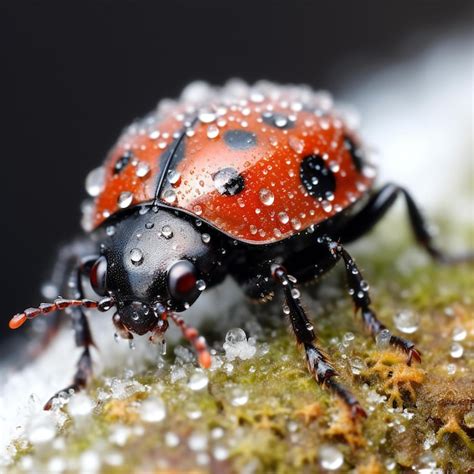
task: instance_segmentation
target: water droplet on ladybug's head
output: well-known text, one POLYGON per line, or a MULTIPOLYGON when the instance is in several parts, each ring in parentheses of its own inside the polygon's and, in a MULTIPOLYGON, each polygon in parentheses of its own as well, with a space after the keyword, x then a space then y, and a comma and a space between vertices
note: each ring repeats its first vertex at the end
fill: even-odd
POLYGON ((130 252, 130 259, 133 265, 138 266, 142 264, 144 259, 144 257, 143 253, 140 249, 136 248, 133 248, 130 252))
POLYGON ((173 233, 172 229, 169 225, 165 225, 162 227, 161 234, 165 239, 170 239, 173 237, 173 233))

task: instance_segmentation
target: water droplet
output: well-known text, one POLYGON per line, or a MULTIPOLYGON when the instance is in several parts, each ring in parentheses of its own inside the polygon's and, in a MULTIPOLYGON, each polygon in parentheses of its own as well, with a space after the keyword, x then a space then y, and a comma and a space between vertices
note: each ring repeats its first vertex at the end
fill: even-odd
POLYGON ((124 209, 130 206, 133 200, 133 195, 131 192, 125 191, 120 194, 117 201, 118 205, 121 209, 124 209))
POLYGON ((165 435, 165 442, 166 446, 171 447, 175 447, 179 445, 180 441, 179 437, 175 433, 169 432, 168 431, 165 435))
POLYGON ((328 201, 327 200, 323 200, 321 203, 321 205, 323 209, 326 213, 328 213, 332 211, 332 204, 328 201))
POLYGON ((154 223, 152 222, 148 222, 145 224, 145 228, 149 230, 153 228, 154 227, 154 223))
POLYGON ((172 189, 167 189, 163 194, 163 199, 168 203, 173 203, 176 201, 177 197, 176 192, 172 189))
POLYGON ((261 201, 264 205, 269 206, 273 204, 274 202, 274 195, 271 191, 266 188, 262 188, 259 192, 259 196, 261 201))
POLYGON ((201 237, 202 241, 207 244, 208 243, 210 242, 211 238, 211 236, 207 233, 203 233, 201 237))
POLYGON ((173 237, 173 232, 170 226, 168 225, 164 225, 162 228, 161 232, 162 236, 166 239, 169 239, 173 237))
POLYGON ((106 227, 106 234, 109 236, 113 236, 115 233, 115 226, 111 225, 106 227))
POLYGON ((355 338, 354 334, 352 332, 348 332, 344 334, 343 339, 343 344, 347 347, 355 338))
POLYGON ((199 291, 204 291, 206 288, 206 282, 204 280, 200 279, 196 281, 196 286, 199 291))
POLYGON ((297 299, 300 298, 301 295, 299 290, 297 288, 293 288, 291 291, 291 295, 293 299, 297 299))
POLYGON ((88 194, 92 197, 96 197, 103 191, 105 184, 105 167, 99 167, 94 169, 87 175, 85 183, 86 190, 88 194))
POLYGON ((133 265, 138 266, 142 264, 144 258, 143 253, 140 249, 136 248, 133 248, 130 252, 130 259, 133 265))
POLYGON ((288 123, 288 119, 285 117, 280 115, 275 117, 274 122, 275 126, 279 128, 285 128, 288 123))
POLYGON ((397 329, 402 332, 407 334, 411 334, 417 331, 419 324, 419 317, 417 313, 407 310, 403 310, 405 311, 398 312, 393 318, 394 323, 397 329))
POLYGON ((344 458, 342 454, 336 447, 329 445, 322 445, 319 450, 319 457, 321 465, 323 469, 332 470, 336 470, 340 468, 343 464, 344 458))
POLYGON ((467 334, 467 330, 462 327, 456 327, 453 329, 452 336, 452 340, 455 341, 462 341, 466 338, 467 334))
POLYGON ((79 417, 89 415, 92 411, 95 405, 92 400, 89 396, 83 393, 79 393, 70 399, 68 406, 68 410, 69 414, 73 417, 79 417))
POLYGON ((278 215, 278 219, 279 219, 281 223, 286 224, 289 222, 289 217, 287 213, 285 212, 279 212, 278 215))
POLYGON ((304 148, 304 141, 296 137, 292 136, 290 136, 288 142, 289 140, 289 145, 296 153, 300 154, 303 152, 304 148))
POLYGON ((456 365, 452 363, 448 364, 447 363, 446 370, 449 375, 454 375, 456 373, 456 369, 457 369, 456 365))
POLYGON ((239 387, 237 387, 232 390, 231 397, 231 404, 234 406, 242 406, 246 404, 248 402, 249 396, 247 391, 239 387))
POLYGON ((206 374, 202 371, 200 370, 196 370, 196 372, 192 374, 189 380, 188 385, 189 388, 194 391, 198 391, 203 389, 203 388, 207 387, 208 383, 208 378, 206 374))
POLYGON ((455 342, 451 344, 450 349, 450 353, 451 357, 456 358, 460 358, 463 356, 464 350, 463 346, 458 342, 455 342))
POLYGON ((189 436, 188 441, 188 445, 191 450, 196 451, 201 451, 206 449, 207 447, 207 438, 205 434, 197 432, 194 432, 189 436))
POLYGON ((149 398, 142 403, 139 409, 139 413, 142 420, 146 422, 153 423, 159 422, 163 420, 166 416, 166 408, 164 403, 161 399, 157 398, 149 398))
POLYGON ((378 333, 375 338, 376 340, 376 344, 379 349, 384 349, 388 348, 390 341, 391 337, 391 333, 388 329, 384 329, 378 333))
POLYGON ((222 461, 225 460, 229 457, 229 453, 228 449, 222 446, 216 446, 213 450, 212 455, 213 453, 213 457, 218 461, 222 461))
POLYGON ((211 123, 216 120, 216 115, 215 113, 208 110, 201 110, 198 116, 199 120, 203 123, 211 123))
POLYGON ((209 125, 207 129, 207 136, 209 139, 213 139, 218 137, 219 133, 219 129, 216 125, 212 124, 213 125, 209 125))
POLYGON ((366 365, 362 358, 356 357, 354 357, 350 359, 350 364, 352 373, 355 375, 359 375, 366 367, 366 365))
POLYGON ((292 218, 291 220, 291 224, 294 230, 300 230, 301 228, 301 221, 297 218, 292 218))
POLYGON ((178 171, 174 170, 169 170, 167 174, 167 180, 170 184, 174 185, 179 184, 180 178, 181 180, 181 175, 178 171))
POLYGON ((246 335, 243 329, 239 328, 234 328, 230 330, 227 333, 225 337, 225 341, 230 344, 235 344, 246 341, 247 340, 246 335))
POLYGON ((135 173, 137 177, 143 178, 147 176, 149 174, 150 170, 150 166, 145 162, 139 162, 136 167, 135 173))

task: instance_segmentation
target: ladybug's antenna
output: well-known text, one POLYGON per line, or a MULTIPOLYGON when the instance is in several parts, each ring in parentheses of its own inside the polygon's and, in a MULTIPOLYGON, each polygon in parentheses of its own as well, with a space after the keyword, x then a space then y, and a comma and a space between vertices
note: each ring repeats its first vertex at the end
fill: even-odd
POLYGON ((168 313, 169 316, 173 321, 180 329, 184 337, 192 344, 196 351, 198 355, 198 360, 201 367, 206 369, 210 368, 211 364, 211 357, 207 345, 207 343, 204 337, 199 335, 198 330, 192 327, 187 326, 183 319, 175 313, 168 313))
POLYGON ((33 319, 41 315, 74 307, 95 308, 102 312, 106 311, 112 307, 115 303, 114 299, 110 297, 106 297, 99 301, 95 301, 87 299, 66 299, 59 297, 52 303, 42 303, 37 307, 28 308, 21 313, 19 313, 12 317, 9 323, 10 329, 16 329, 23 325, 28 319, 33 319))

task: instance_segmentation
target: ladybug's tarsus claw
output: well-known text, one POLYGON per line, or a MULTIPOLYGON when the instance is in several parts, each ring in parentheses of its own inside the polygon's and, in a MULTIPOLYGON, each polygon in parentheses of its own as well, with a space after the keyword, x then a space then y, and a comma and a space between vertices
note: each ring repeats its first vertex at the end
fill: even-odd
POLYGON ((351 416, 354 421, 360 418, 360 419, 364 419, 368 416, 366 411, 364 410, 360 404, 356 404, 351 407, 351 416))
POLYGON ((416 349, 413 348, 408 350, 407 365, 410 366, 411 366, 412 361, 414 360, 419 363, 421 363, 421 352, 416 349))

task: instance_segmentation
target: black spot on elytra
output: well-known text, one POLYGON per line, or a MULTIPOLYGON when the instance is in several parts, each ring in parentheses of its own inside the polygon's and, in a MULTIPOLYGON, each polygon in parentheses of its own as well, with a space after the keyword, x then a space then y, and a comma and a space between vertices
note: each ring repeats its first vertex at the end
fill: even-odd
POLYGON ((262 115, 263 122, 273 127, 280 129, 292 129, 295 125, 295 121, 290 119, 289 117, 283 114, 270 112, 264 112, 262 115))
POLYGON ((353 163, 356 169, 359 173, 363 170, 364 161, 363 156, 360 148, 356 146, 354 142, 350 137, 346 136, 344 139, 344 144, 346 148, 349 152, 352 158, 353 163))
POLYGON ((325 162, 320 155, 309 155, 302 160, 300 167, 300 177, 303 184, 310 195, 319 199, 325 199, 328 193, 334 193, 336 186, 336 180, 334 175, 331 170, 327 167, 325 162))
POLYGON ((257 143, 257 138, 254 133, 242 130, 229 130, 225 132, 223 137, 226 144, 231 148, 237 150, 246 150, 255 147, 257 143))
POLYGON ((212 177, 216 188, 220 194, 228 196, 233 196, 242 192, 245 186, 244 178, 240 175, 236 169, 229 167, 228 168, 224 168, 215 173, 212 177))
POLYGON ((116 174, 120 174, 129 163, 133 157, 133 153, 130 151, 126 151, 124 154, 119 157, 115 163, 113 173, 116 174))

